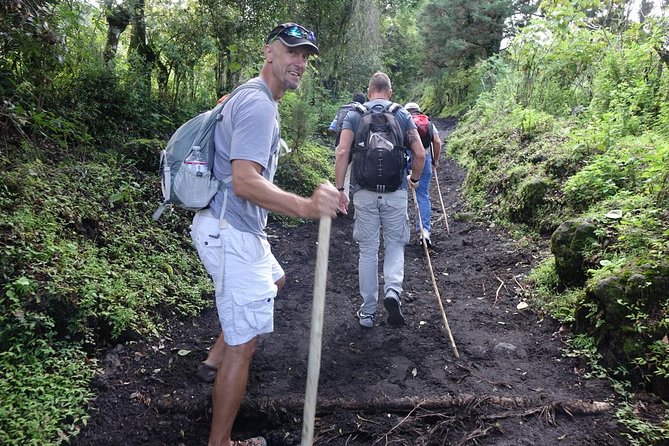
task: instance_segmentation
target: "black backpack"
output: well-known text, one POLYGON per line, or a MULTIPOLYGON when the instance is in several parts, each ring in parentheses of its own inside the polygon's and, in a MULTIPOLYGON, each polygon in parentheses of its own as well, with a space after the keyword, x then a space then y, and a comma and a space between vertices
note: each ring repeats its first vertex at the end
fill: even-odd
POLYGON ((344 120, 348 112, 355 107, 358 103, 354 102, 342 105, 339 109, 336 116, 336 123, 335 132, 338 136, 341 133, 344 120))
POLYGON ((401 108, 400 104, 392 103, 385 107, 379 104, 369 109, 363 105, 356 105, 356 109, 362 114, 355 136, 353 150, 352 172, 355 180, 359 186, 365 189, 377 192, 392 192, 398 189, 405 174, 405 168, 406 164, 403 132, 395 115, 401 108))
POLYGON ((335 146, 337 146, 339 142, 340 136, 342 131, 343 123, 348 112, 354 108, 359 103, 353 102, 346 104, 342 105, 339 109, 336 116, 335 139, 335 146))

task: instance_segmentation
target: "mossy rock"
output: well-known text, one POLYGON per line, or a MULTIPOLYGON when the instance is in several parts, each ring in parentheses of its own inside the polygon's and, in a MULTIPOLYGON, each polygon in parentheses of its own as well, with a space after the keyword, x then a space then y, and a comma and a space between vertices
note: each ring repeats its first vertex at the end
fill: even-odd
POLYGON ((527 179, 521 183, 511 199, 507 198, 509 202, 509 219, 513 222, 531 224, 538 212, 537 212, 545 203, 545 196, 550 187, 550 183, 547 178, 541 177, 533 177, 527 179))
POLYGON ((596 241, 595 231, 597 228, 591 219, 575 219, 566 221, 559 225, 552 235, 550 243, 551 252, 555 257, 556 271, 560 280, 560 284, 564 287, 579 287, 584 285, 587 277, 587 271, 590 265, 586 265, 584 254, 596 241))
POLYGON ((668 304, 667 291, 669 287, 669 265, 632 264, 614 273, 591 281, 587 284, 585 298, 576 315, 576 330, 593 335, 605 366, 612 369, 624 366, 630 373, 632 381, 648 388, 663 398, 669 398, 669 380, 661 374, 657 374, 658 367, 665 369, 669 364, 668 355, 655 354, 655 359, 651 359, 651 345, 663 339, 667 334, 665 322, 668 304), (641 358, 645 361, 643 365, 635 364, 635 358, 641 358))

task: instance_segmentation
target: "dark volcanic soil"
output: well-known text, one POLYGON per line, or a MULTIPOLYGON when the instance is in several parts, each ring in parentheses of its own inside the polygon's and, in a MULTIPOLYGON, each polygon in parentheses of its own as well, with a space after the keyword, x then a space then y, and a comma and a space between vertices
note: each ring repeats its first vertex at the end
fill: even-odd
MULTIPOLYGON (((499 230, 467 219, 467 210, 459 191, 465 174, 453 160, 445 160, 437 170, 451 234, 446 229, 436 188, 433 183, 433 230, 430 257, 439 292, 460 357, 456 358, 447 334, 425 254, 414 237, 407 247, 404 304, 408 325, 398 329, 386 326, 384 305, 380 305, 375 328, 367 330, 360 327, 354 314, 360 304, 357 273, 357 247, 352 238, 352 218, 340 216, 332 225, 318 401, 314 444, 323 445, 612 445, 624 445, 611 410, 584 415, 578 402, 613 402, 613 393, 604 381, 586 380, 583 360, 562 356, 562 331, 555 322, 529 309, 516 309, 524 294, 526 275, 545 247, 523 250, 499 230)), ((144 341, 117 347, 104 358, 105 373, 95 380, 98 397, 91 403, 91 421, 74 441, 74 445, 206 445, 211 413, 210 397, 212 385, 199 382, 194 373, 219 331, 215 310, 208 310, 195 320, 173 321, 165 339, 144 341)), ((292 228, 270 227, 272 249, 287 273, 288 283, 276 302, 275 332, 261 340, 252 364, 247 393, 233 432, 233 439, 263 434, 271 446, 300 445, 303 403, 306 381, 318 222, 292 228)), ((444 138, 453 128, 454 121, 442 120, 437 123, 444 138)), ((410 201, 409 212, 412 226, 416 207, 410 201)))

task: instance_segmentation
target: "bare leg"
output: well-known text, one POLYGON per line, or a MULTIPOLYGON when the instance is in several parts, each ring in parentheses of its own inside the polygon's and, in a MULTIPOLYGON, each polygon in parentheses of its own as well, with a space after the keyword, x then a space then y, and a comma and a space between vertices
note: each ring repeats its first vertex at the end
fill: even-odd
POLYGON ((213 413, 208 446, 230 446, 231 430, 245 392, 248 379, 250 365, 257 342, 257 337, 246 343, 235 346, 224 345, 222 353, 222 360, 218 369, 217 376, 213 390, 213 413))
POLYGON ((223 333, 220 333, 218 337, 213 346, 209 350, 206 360, 202 363, 215 369, 218 368, 221 362, 223 354, 225 347, 225 343, 223 333))

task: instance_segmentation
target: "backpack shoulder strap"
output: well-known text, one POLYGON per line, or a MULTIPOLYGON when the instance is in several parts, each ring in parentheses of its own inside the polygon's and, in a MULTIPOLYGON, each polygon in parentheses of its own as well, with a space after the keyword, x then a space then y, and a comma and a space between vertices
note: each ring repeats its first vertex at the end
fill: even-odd
POLYGON ((395 113, 401 109, 403 107, 399 104, 394 102, 392 103, 386 107, 386 110, 394 114, 395 113))
POLYGON ((369 111, 369 110, 366 106, 362 105, 364 104, 356 103, 352 110, 354 110, 361 114, 363 114, 369 111))

